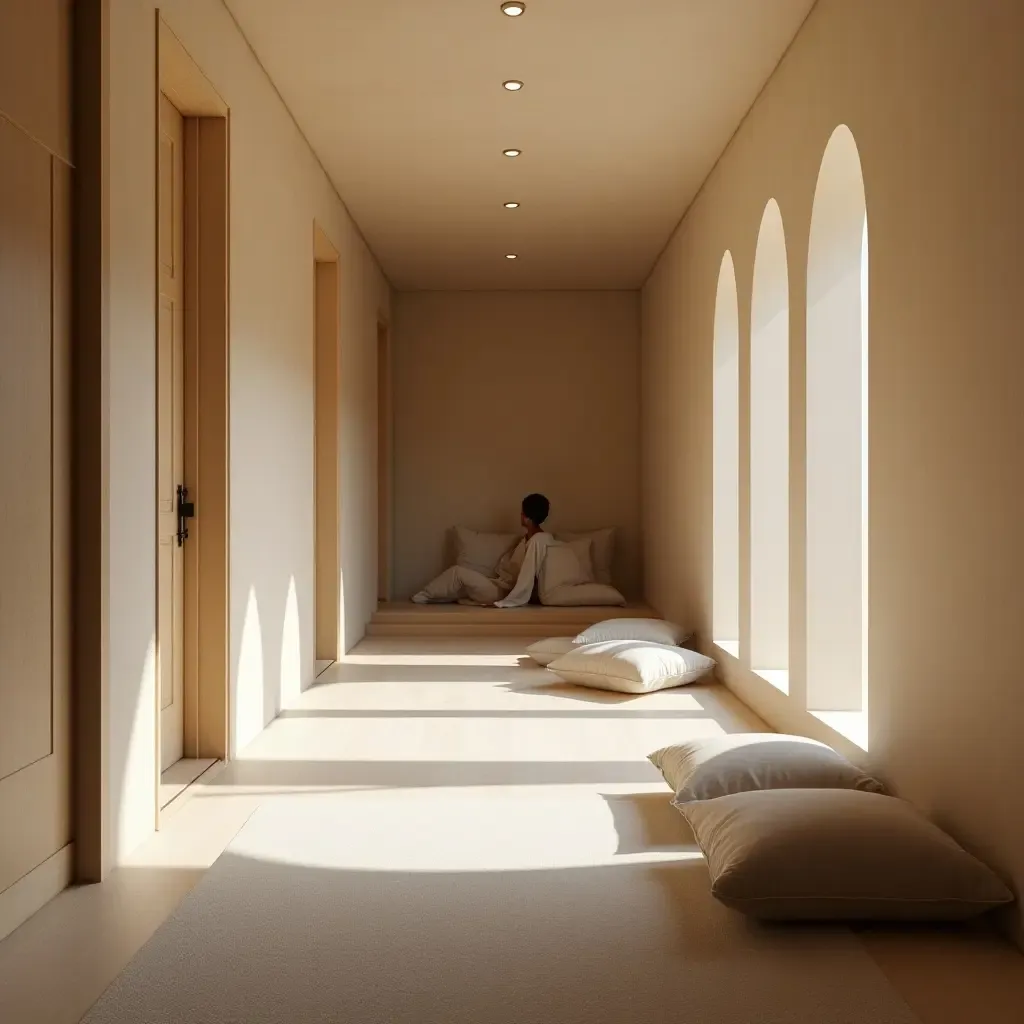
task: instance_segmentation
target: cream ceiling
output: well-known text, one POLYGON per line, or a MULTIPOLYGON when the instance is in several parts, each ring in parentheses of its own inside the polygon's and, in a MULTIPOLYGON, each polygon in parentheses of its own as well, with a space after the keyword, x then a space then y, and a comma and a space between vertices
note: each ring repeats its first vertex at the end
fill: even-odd
POLYGON ((633 288, 642 284, 661 249, 813 4, 813 0, 533 0, 519 19, 502 15, 499 0, 225 0, 316 152, 394 286, 400 289, 633 288), (507 78, 526 83, 518 94, 501 88, 507 78), (501 150, 520 147, 522 156, 509 160, 501 150), (523 205, 509 212, 501 204, 514 199, 523 205))

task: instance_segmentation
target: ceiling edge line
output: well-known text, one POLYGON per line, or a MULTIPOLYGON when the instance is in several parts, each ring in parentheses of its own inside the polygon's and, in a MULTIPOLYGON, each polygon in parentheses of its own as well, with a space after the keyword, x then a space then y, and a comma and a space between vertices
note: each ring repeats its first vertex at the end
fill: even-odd
POLYGON ((394 292, 395 288, 379 257, 370 245, 362 229, 345 202, 334 180, 325 167, 318 153, 311 143, 256 51, 231 8, 226 0, 220 0, 222 6, 228 15, 259 68, 268 82, 326 180, 363 245, 371 256, 389 289, 394 292))
POLYGON ((695 193, 670 231, 664 244, 654 258, 644 278, 641 290, 645 288, 652 275, 704 191, 710 180, 749 118, 754 108, 770 84, 809 20, 819 5, 820 0, 815 0, 807 12, 740 120, 695 193))

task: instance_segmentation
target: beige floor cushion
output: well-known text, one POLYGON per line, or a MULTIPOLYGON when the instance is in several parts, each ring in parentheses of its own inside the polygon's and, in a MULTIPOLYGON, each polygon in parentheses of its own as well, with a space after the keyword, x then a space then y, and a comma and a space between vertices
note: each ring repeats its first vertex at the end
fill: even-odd
POLYGON ((707 674, 715 664, 712 660, 696 652, 672 646, 640 641, 610 641, 579 646, 549 664, 548 668, 566 681, 589 687, 626 693, 640 694, 691 683, 707 674))
POLYGON ((540 592, 540 600, 543 605, 559 607, 623 607, 626 603, 626 599, 617 589, 610 585, 596 582, 573 585, 567 585, 540 592))
POLYGON ((673 803, 680 804, 754 790, 798 788, 839 788, 879 792, 882 784, 865 773, 827 745, 805 737, 771 733, 752 733, 703 737, 657 750, 648 757, 659 770, 674 793, 673 803))
POLYGON ((903 800, 876 793, 839 789, 779 789, 745 792, 680 806, 707 860, 715 897, 730 907, 759 918, 786 920, 959 920, 973 917, 1014 899, 1010 891, 993 872, 903 800))
POLYGON ((644 641, 672 645, 678 645, 690 637, 690 633, 678 625, 664 620, 649 618, 612 618, 592 625, 579 634, 576 639, 578 643, 584 644, 607 641, 628 640, 644 641))
POLYGON ((573 637, 559 637, 539 641, 527 647, 527 653, 534 662, 541 666, 546 667, 553 661, 572 650, 576 645, 573 637))

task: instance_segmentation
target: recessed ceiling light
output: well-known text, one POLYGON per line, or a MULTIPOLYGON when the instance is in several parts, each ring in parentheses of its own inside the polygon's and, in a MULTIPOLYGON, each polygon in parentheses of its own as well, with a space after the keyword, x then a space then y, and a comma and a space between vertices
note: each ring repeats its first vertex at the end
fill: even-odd
POLYGON ((502 83, 503 87, 504 88, 509 91, 519 91, 523 86, 523 82, 516 80, 507 80, 502 83))
POLYGON ((514 209, 518 208, 520 204, 517 202, 507 202, 503 204, 506 209, 514 209))
POLYGON ((503 150, 503 155, 512 158, 517 157, 521 154, 522 150, 515 148, 510 148, 503 150))
POLYGON ((516 254, 506 254, 505 258, 509 260, 514 260, 518 258, 516 254))
POLYGON ((501 11, 509 17, 517 17, 521 15, 525 12, 525 4, 524 0, 509 0, 501 4, 501 11))

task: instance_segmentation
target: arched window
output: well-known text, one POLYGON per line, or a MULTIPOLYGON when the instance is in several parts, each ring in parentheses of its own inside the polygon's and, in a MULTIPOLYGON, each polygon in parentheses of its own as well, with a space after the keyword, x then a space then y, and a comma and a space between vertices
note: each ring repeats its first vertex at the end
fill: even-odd
POLYGON ((788 693, 789 642, 789 302, 786 242, 781 214, 776 200, 769 200, 762 218, 755 255, 751 309, 750 414, 750 668, 788 693))
POLYGON ((814 196, 808 252, 806 362, 806 451, 807 679, 808 707, 815 712, 840 714, 834 723, 844 731, 859 730, 856 738, 866 746, 867 674, 867 541, 868 233, 864 185, 857 145, 845 124, 834 131, 824 153, 814 196))
POLYGON ((713 413, 713 594, 712 627, 714 643, 738 657, 739 653, 739 331, 736 281, 731 253, 726 251, 721 263, 717 288, 714 328, 713 413))

